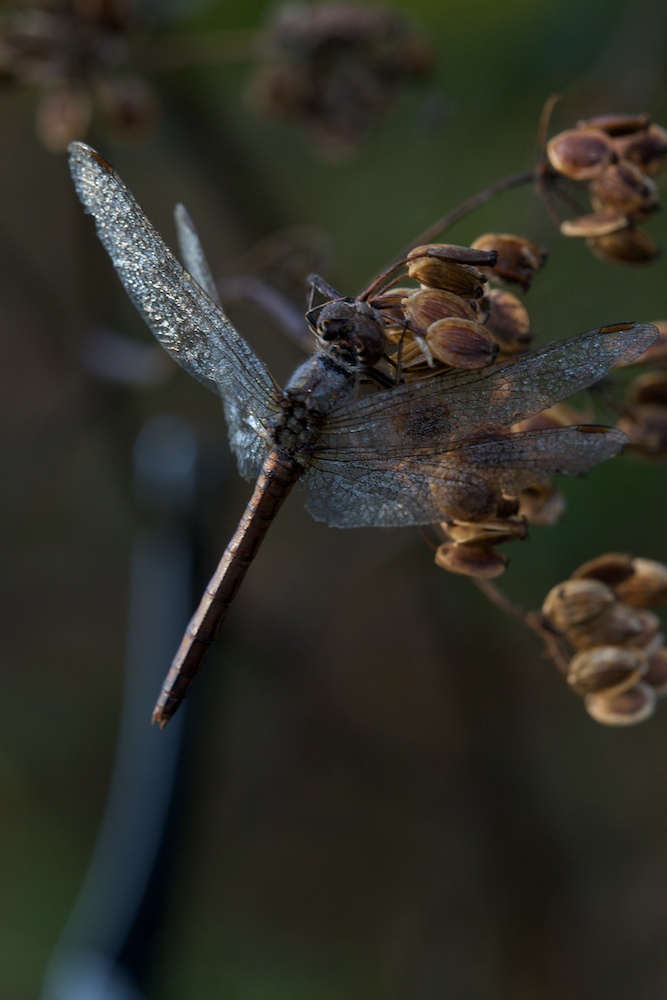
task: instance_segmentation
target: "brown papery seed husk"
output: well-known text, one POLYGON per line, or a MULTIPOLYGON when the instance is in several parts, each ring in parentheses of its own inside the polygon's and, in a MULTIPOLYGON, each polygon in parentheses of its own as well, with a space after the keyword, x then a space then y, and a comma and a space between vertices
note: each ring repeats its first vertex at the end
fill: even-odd
POLYGON ((542 487, 531 487, 521 492, 519 514, 526 519, 529 524, 539 526, 551 526, 557 523, 565 513, 566 505, 565 497, 559 489, 552 484, 542 487))
POLYGON ((453 543, 443 543, 436 552, 435 561, 438 566, 456 574, 486 579, 491 579, 503 574, 509 561, 507 556, 498 552, 490 546, 482 545, 457 545, 453 543))
POLYGON ((475 247, 464 247, 448 244, 428 244, 416 247, 408 253, 407 259, 412 260, 418 257, 430 256, 445 261, 474 266, 483 265, 492 267, 495 263, 498 255, 494 246, 483 249, 475 247))
POLYGON ((633 574, 616 585, 614 589, 620 600, 635 607, 646 608, 661 603, 667 599, 667 566, 657 561, 637 557, 632 560, 633 574))
POLYGON ((627 435, 629 439, 628 447, 637 453, 647 458, 663 458, 667 453, 667 407, 651 404, 643 404, 633 407, 630 413, 620 418, 617 422, 617 427, 627 435))
POLYGON ((555 586, 548 594, 542 606, 542 611, 546 618, 560 631, 567 631, 574 625, 590 622, 615 603, 616 599, 612 590, 603 583, 593 580, 569 580, 555 586))
POLYGON ((518 284, 525 290, 530 287, 533 277, 542 267, 546 261, 548 254, 546 249, 541 247, 524 237, 513 234, 483 234, 474 241, 473 246, 483 248, 494 246, 498 249, 498 259, 494 269, 480 268, 488 278, 518 284))
POLYGON ((565 236, 579 238, 599 237, 613 233, 627 227, 628 223, 627 217, 623 213, 615 211, 608 211, 580 216, 574 219, 564 220, 560 225, 560 232, 565 236))
POLYGON ((646 174, 653 175, 660 173, 667 167, 667 131, 661 125, 653 124, 645 131, 632 135, 620 137, 613 142, 618 155, 633 162, 646 174))
POLYGON ((589 119, 577 122, 577 128, 583 129, 590 128, 599 129, 611 136, 617 136, 642 131, 650 125, 650 117, 645 113, 635 114, 617 113, 613 112, 595 116, 589 119))
POLYGON ((450 539, 460 545, 495 545, 514 540, 524 540, 527 536, 527 527, 524 519, 511 519, 507 518, 494 521, 476 522, 460 522, 448 523, 445 528, 446 532, 450 539))
POLYGON ((596 692, 619 693, 634 685, 647 671, 647 661, 640 653, 617 646, 610 645, 596 647, 576 654, 571 661, 567 677, 568 682, 580 696, 596 692))
POLYGON ((455 318, 447 318, 435 322, 427 329, 426 342, 434 357, 443 363, 461 369, 475 369, 485 367, 493 362, 498 352, 498 345, 484 327, 475 321, 455 318))
POLYGON ((655 260, 660 254, 660 250, 646 233, 642 230, 628 228, 608 235, 594 238, 589 238, 587 242, 593 254, 600 259, 609 262, 628 264, 644 264, 655 260))
POLYGON ((659 197, 656 185, 635 164, 628 161, 619 161, 606 167, 599 177, 592 181, 590 187, 590 197, 594 208, 602 214, 611 210, 633 217, 645 217, 653 212, 659 203, 659 197))
POLYGON ((495 339, 499 342, 503 353, 510 354, 518 353, 525 350, 530 340, 530 321, 528 313, 522 302, 514 295, 507 291, 499 289, 491 289, 485 297, 485 301, 488 305, 488 316, 485 325, 495 339))
POLYGON ((482 297, 486 280, 477 269, 436 259, 432 257, 422 257, 408 262, 408 276, 426 286, 444 289, 466 298, 477 298, 482 297))
MULTIPOLYGON (((626 604, 618 602, 603 610, 599 615, 587 622, 575 623, 564 630, 569 642, 577 649, 587 649, 601 645, 643 645, 660 632, 660 621, 654 616, 650 620, 645 617, 652 613, 633 608, 626 604)), ((571 581, 592 584, 597 581, 571 581)))
POLYGON ((612 142, 606 133, 599 129, 587 127, 586 128, 564 131, 553 137, 547 144, 546 151, 549 162, 557 173, 576 181, 590 180, 598 176, 613 159, 615 155, 612 142))
POLYGON ((631 725, 644 721, 652 715, 655 709, 657 698, 654 689, 644 682, 640 682, 622 693, 609 696, 602 694, 590 694, 585 697, 584 702, 586 709, 593 719, 599 723, 611 726, 618 726, 631 725))
POLYGON ((667 406, 667 372, 649 372, 634 379, 628 386, 627 391, 628 399, 634 404, 654 404, 667 406))
POLYGON ((616 592, 616 585, 627 579, 634 573, 632 556, 625 553, 607 553, 581 564, 571 575, 571 579, 594 579, 604 583, 616 592))
POLYGON ((418 328, 424 331, 433 323, 440 319, 454 317, 475 321, 476 313, 470 302, 451 292, 437 288, 426 288, 414 291, 405 299, 404 310, 418 328))
POLYGON ((653 687, 657 694, 661 696, 667 694, 667 650, 663 647, 651 653, 648 657, 648 665, 644 680, 648 684, 653 687))

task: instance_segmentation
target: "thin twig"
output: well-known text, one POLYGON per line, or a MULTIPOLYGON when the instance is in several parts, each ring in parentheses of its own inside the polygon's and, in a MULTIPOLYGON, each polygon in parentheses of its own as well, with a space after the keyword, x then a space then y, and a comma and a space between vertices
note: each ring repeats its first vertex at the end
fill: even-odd
POLYGON ((435 237, 481 205, 491 200, 498 195, 508 190, 534 182, 537 178, 535 169, 531 169, 501 179, 473 195, 448 212, 417 236, 406 248, 406 253, 414 247, 431 242, 435 237))
POLYGON ((537 611, 526 612, 521 606, 514 603, 493 583, 489 580, 473 578, 473 582, 484 595, 502 611, 510 617, 520 622, 536 634, 544 644, 546 653, 553 661, 559 671, 566 676, 569 668, 568 662, 561 650, 557 635, 548 628, 542 616, 537 611))

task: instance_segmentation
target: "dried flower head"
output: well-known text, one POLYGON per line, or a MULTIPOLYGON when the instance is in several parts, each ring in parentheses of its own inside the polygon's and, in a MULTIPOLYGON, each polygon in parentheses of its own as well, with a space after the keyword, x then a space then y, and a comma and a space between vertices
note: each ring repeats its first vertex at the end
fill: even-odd
POLYGON ((577 127, 560 133, 547 141, 541 175, 543 191, 551 196, 561 193, 568 186, 586 184, 593 211, 560 221, 561 232, 566 236, 585 239, 595 256, 606 261, 619 263, 644 264, 657 258, 659 251, 651 239, 638 227, 659 208, 659 194, 652 177, 667 168, 667 133, 662 127, 651 122, 647 115, 608 114, 578 123, 577 127))
POLYGON ((424 78, 430 70, 432 59, 431 50, 424 37, 403 13, 381 6, 360 6, 349 2, 307 3, 285 3, 276 10, 266 30, 260 64, 249 87, 249 96, 255 107, 266 116, 292 120, 306 130, 322 150, 336 154, 347 153, 360 143, 395 99, 404 83, 424 78))
POLYGON ((55 152, 62 152, 71 140, 83 137, 90 126, 95 109, 99 111, 107 127, 126 138, 146 134, 153 126, 156 115, 156 99, 147 82, 125 69, 134 19, 127 4, 121 0, 87 0, 86 4, 73 0, 32 0, 0 15, 0 78, 20 84, 39 88, 40 94, 36 110, 36 130, 42 145, 55 152))

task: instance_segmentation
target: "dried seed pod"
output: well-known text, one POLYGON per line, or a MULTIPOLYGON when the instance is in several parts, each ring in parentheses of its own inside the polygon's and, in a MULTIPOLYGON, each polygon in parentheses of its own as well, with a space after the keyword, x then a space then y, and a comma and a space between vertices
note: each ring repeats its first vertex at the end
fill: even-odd
POLYGON ((596 211, 603 213, 609 211, 620 212, 630 219, 641 221, 654 212, 659 204, 659 195, 655 183, 646 176, 639 167, 627 160, 621 160, 607 166, 599 176, 591 182, 589 190, 592 204, 596 211))
POLYGON ((548 485, 531 487, 522 491, 520 498, 519 515, 526 518, 528 524, 542 526, 552 526, 560 520, 565 512, 566 506, 565 497, 557 487, 550 483, 548 485))
POLYGON ((640 652, 612 645, 596 647, 576 654, 570 663, 567 679, 569 683, 578 694, 585 695, 596 692, 619 693, 633 686, 647 671, 647 660, 640 652))
MULTIPOLYGON (((603 610, 598 616, 588 621, 572 624, 564 630, 571 645, 577 649, 589 649, 595 646, 606 645, 626 645, 642 647, 650 643, 660 632, 661 624, 659 619, 650 612, 633 608, 621 602, 617 602, 603 610)), ((570 581, 576 583, 593 585, 596 581, 591 580, 585 581, 570 581)))
POLYGON ((653 688, 646 683, 640 682, 623 692, 609 696, 599 693, 587 695, 584 700, 585 707, 590 716, 596 721, 605 725, 615 726, 632 725, 644 721, 652 715, 655 709, 657 697, 653 688))
POLYGON ((628 227, 628 219, 623 213, 611 210, 581 216, 574 219, 564 220, 560 225, 560 232, 565 236, 579 238, 593 238, 607 235, 628 227))
POLYGON ((603 583, 593 580, 569 580, 559 584, 549 592, 542 606, 542 612, 557 630, 568 633, 572 626, 589 622, 601 615, 603 611, 614 604, 616 599, 612 590, 603 583))
POLYGON ((580 565, 571 575, 571 579, 594 579, 604 583, 616 592, 617 585, 632 576, 634 572, 632 557, 624 553, 608 553, 580 565))
POLYGON ((489 291, 483 300, 483 305, 486 310, 487 316, 484 324, 498 343, 503 354, 514 354, 526 350, 531 338, 530 333, 530 321, 528 313, 522 302, 511 293, 500 289, 494 288, 489 291))
POLYGON ((498 259, 493 270, 482 268, 488 278, 518 284, 527 291, 535 274, 543 267, 548 255, 547 251, 526 238, 512 234, 484 234, 475 240, 472 246, 481 250, 497 249, 498 259))
POLYGON ((435 556, 435 561, 437 565, 452 573, 484 579, 494 578, 502 574, 505 570, 509 560, 506 555, 498 552, 490 545, 457 545, 453 543, 444 543, 438 547, 435 556))
POLYGON ((632 560, 633 574, 615 585, 614 589, 620 600, 634 607, 645 608, 661 603, 667 599, 667 566, 657 561, 637 557, 632 560))
POLYGON ((632 228, 628 228, 608 235, 588 239, 587 243, 593 254, 601 260, 618 263, 631 264, 644 264, 655 260, 660 254, 660 250, 643 230, 632 228))
POLYGON ((577 123, 577 128, 582 129, 592 128, 601 130, 613 137, 637 132, 646 129, 650 123, 650 117, 646 114, 606 113, 577 123))
POLYGON ((548 141, 546 149, 547 158, 551 166, 558 174, 576 181, 590 180, 598 176, 606 166, 614 160, 615 154, 613 144, 608 134, 600 129, 590 126, 561 132, 548 141))
POLYGON ((627 387, 627 397, 634 404, 653 404, 667 406, 667 373, 661 372, 648 372, 634 379, 627 387))
POLYGON ((635 163, 645 174, 654 175, 659 173, 667 167, 667 131, 660 125, 652 124, 646 130, 622 136, 614 140, 614 146, 619 157, 635 163))
POLYGON ((617 427, 627 435, 629 442, 628 447, 637 453, 648 458, 664 458, 667 454, 667 408, 661 405, 643 404, 634 407, 630 413, 620 418, 617 422, 617 427))
POLYGON ((412 292, 404 300, 404 312, 420 330, 426 331, 430 325, 438 320, 451 317, 474 321, 477 313, 468 301, 446 290, 437 288, 425 288, 412 292))
POLYGON ((493 362, 498 352, 498 346, 484 326, 475 321, 452 317, 438 320, 430 325, 426 333, 426 343, 433 356, 443 363, 459 369, 475 369, 485 367, 493 362))
POLYGON ((486 278, 475 268, 438 259, 432 256, 414 258, 408 262, 408 276, 416 280, 422 285, 447 290, 462 297, 475 299, 483 295, 486 278))
POLYGON ((527 536, 527 527, 524 518, 499 518, 498 520, 481 522, 455 522, 447 524, 446 532, 450 540, 459 545, 495 545, 515 540, 524 540, 527 536))
POLYGON ((495 247, 477 248, 474 243, 472 247, 465 247, 449 244, 426 244, 414 248, 407 255, 408 260, 424 257, 431 257, 449 262, 467 265, 493 267, 498 259, 498 252, 495 247))
POLYGON ((644 682, 650 685, 659 696, 664 696, 667 692, 667 651, 663 646, 649 655, 647 661, 647 670, 644 678, 644 682))

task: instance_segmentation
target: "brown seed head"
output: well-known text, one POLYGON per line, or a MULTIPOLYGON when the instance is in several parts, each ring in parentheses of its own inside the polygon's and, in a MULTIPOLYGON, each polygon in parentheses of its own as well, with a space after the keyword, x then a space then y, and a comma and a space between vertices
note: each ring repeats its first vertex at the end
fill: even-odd
POLYGON ((527 526, 524 518, 511 516, 482 522, 458 522, 448 523, 443 527, 450 540, 459 545, 496 545, 515 540, 524 540, 527 536, 527 526))
POLYGON ((425 286, 443 289, 465 298, 477 299, 483 295, 486 278, 475 268, 439 259, 433 256, 415 257, 408 262, 408 276, 425 286))
POLYGON ((565 513, 566 505, 565 497, 557 487, 550 483, 548 485, 531 487, 522 491, 520 498, 519 515, 525 518, 530 525, 551 526, 557 523, 565 513))
POLYGON ((660 251, 648 235, 642 229, 629 228, 607 235, 588 239, 587 243, 595 256, 604 261, 627 264, 643 264, 651 262, 660 256, 660 251))
POLYGON ((628 222, 626 215, 619 211, 609 210, 592 214, 583 215, 573 219, 563 220, 560 224, 560 231, 565 236, 579 238, 597 238, 627 228, 628 222))
POLYGON ((627 398, 634 404, 653 404, 667 406, 667 373, 663 371, 657 372, 648 372, 632 380, 627 387, 627 398))
POLYGON ((664 458, 667 454, 667 408, 661 405, 645 404, 633 407, 632 411, 619 419, 616 426, 628 436, 629 443, 626 447, 647 458, 664 458))
POLYGON ((419 330, 425 332, 431 324, 438 320, 453 317, 471 321, 475 321, 476 313, 470 302, 454 294, 443 289, 433 288, 424 288, 411 292, 404 300, 404 312, 419 330))
POLYGON ((632 576, 634 572, 632 556, 624 553, 608 553, 580 565, 571 575, 571 579, 594 579, 604 583, 616 592, 617 585, 632 576))
POLYGON ((577 123, 577 128, 582 129, 594 128, 602 130, 612 137, 635 133, 646 129, 650 122, 650 117, 646 114, 606 113, 577 123))
POLYGON ((657 697, 653 688, 644 682, 640 681, 632 687, 618 694, 607 695, 600 693, 590 694, 585 697, 584 702, 586 710, 594 720, 604 725, 615 726, 633 725, 645 720, 653 714, 656 705, 657 697))
POLYGON ((472 247, 482 250, 497 249, 498 259, 493 270, 482 269, 488 278, 519 284, 524 290, 528 290, 534 276, 543 266, 547 258, 547 251, 526 238, 512 234, 484 234, 473 242, 472 247))
POLYGON ((586 127, 561 132, 548 141, 546 149, 547 158, 551 166, 558 174, 576 181, 590 180, 599 176, 602 170, 616 158, 613 144, 607 133, 598 128, 586 127))
MULTIPOLYGON (((588 649, 601 645, 627 645, 642 648, 648 645, 660 634, 661 621, 651 612, 633 608, 621 602, 617 602, 605 608, 597 617, 585 622, 574 623, 564 630, 568 640, 575 649, 588 649)), ((592 584, 596 581, 570 581, 574 583, 587 583, 592 584)))
POLYGON ((453 543, 444 543, 436 550, 435 561, 438 566, 456 574, 486 579, 495 578, 504 572, 509 561, 507 555, 497 552, 491 545, 457 545, 453 543))
POLYGON ((485 367, 493 362, 498 352, 498 345, 492 338, 486 328, 475 321, 451 317, 436 321, 429 326, 426 335, 426 343, 433 356, 443 363, 459 369, 475 369, 485 367))
POLYGON ((613 605, 616 599, 612 590, 603 583, 593 580, 569 580, 559 584, 549 592, 542 606, 542 612, 558 631, 568 633, 572 626, 587 623, 600 616, 605 609, 613 605))
POLYGON ((667 651, 663 646, 649 654, 647 661, 647 670, 643 680, 652 687, 659 696, 664 696, 667 692, 667 651))
POLYGON ((503 354, 509 355, 519 353, 527 349, 530 339, 530 321, 528 313, 522 302, 510 292, 495 288, 490 290, 481 301, 481 308, 487 313, 484 324, 498 343, 503 354))
POLYGON ((615 584, 614 589, 620 600, 634 607, 647 608, 667 600, 667 566, 657 561, 641 558, 635 558, 631 560, 633 571, 631 575, 615 584))
POLYGON ((659 195, 655 183, 643 173, 639 167, 627 160, 621 160, 607 166, 597 178, 590 183, 591 202, 596 211, 602 213, 610 211, 624 214, 629 220, 640 221, 646 218, 655 211, 659 203, 659 195))
POLYGON ((647 660, 640 652, 612 645, 596 647, 576 654, 570 664, 567 678, 568 682, 578 694, 583 695, 596 692, 619 693, 634 685, 647 671, 647 660))
POLYGON ((471 248, 450 244, 427 244, 415 247, 407 255, 408 261, 426 256, 449 262, 475 266, 493 267, 498 259, 498 251, 493 245, 484 248, 478 247, 474 244, 471 248))
POLYGON ((660 125, 652 124, 646 130, 620 137, 614 140, 614 146, 619 157, 630 161, 637 165, 645 174, 654 175, 663 171, 667 166, 667 131, 660 125))

